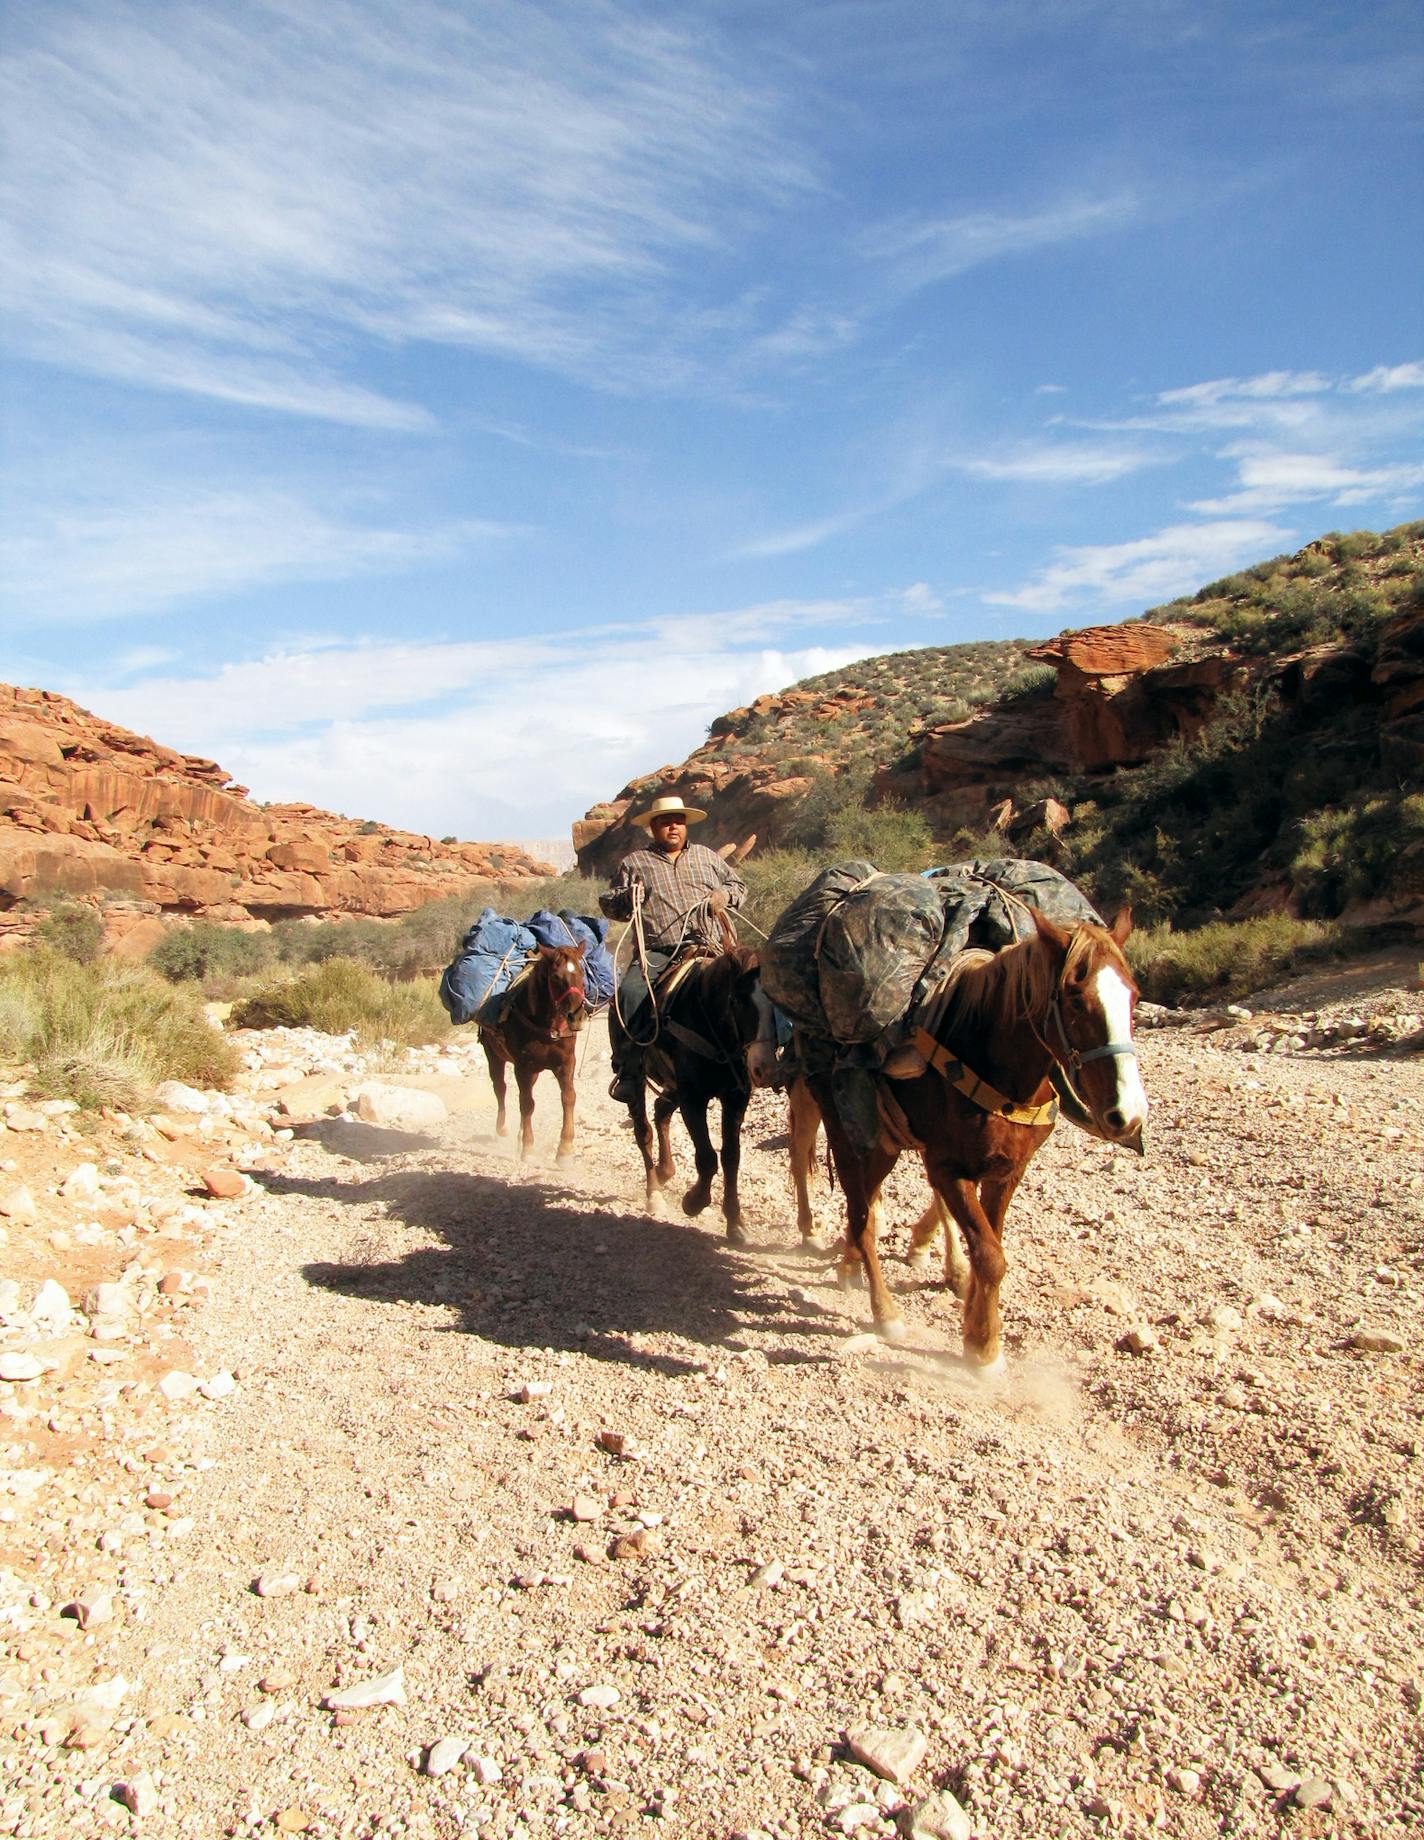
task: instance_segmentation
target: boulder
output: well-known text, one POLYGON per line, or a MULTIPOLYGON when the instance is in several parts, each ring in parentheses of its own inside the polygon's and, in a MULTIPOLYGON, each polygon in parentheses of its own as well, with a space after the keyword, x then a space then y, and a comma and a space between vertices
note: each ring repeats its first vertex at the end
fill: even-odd
POLYGON ((435 1094, 382 1082, 369 1082, 359 1087, 354 1096, 353 1106, 356 1116, 364 1122, 393 1129, 420 1130, 440 1124, 448 1118, 448 1111, 443 1101, 435 1094))

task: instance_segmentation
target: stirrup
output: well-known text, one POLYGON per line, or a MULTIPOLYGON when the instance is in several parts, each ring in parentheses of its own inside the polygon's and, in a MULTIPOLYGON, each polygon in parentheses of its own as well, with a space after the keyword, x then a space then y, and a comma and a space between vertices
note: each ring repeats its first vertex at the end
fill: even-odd
POLYGON ((620 1073, 614 1075, 608 1090, 610 1098, 625 1105, 631 1104, 636 1100, 638 1092, 638 1083, 632 1074, 620 1073))

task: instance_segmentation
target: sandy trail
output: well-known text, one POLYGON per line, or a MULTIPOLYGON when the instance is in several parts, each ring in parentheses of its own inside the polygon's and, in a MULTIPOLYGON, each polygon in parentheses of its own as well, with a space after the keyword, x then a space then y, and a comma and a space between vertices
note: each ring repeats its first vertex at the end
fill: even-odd
MULTIPOLYGON (((169 1438, 192 1446, 187 1537, 130 1543, 115 1575, 128 1614, 87 1639, 91 1669, 129 1682, 123 1717, 98 1755, 65 1749, 16 1726, 2 1832, 49 1837, 133 1830, 159 1840, 280 1831, 329 1836, 612 1833, 656 1823, 689 1836, 891 1833, 936 1788, 957 1797, 975 1834, 1405 1834, 1424 1820, 1421 1786, 1420 1295, 1424 1244, 1424 1069, 1417 1055, 1241 1053, 1235 1038, 1164 1029, 1144 1039, 1152 1144, 1140 1163, 1063 1127, 1036 1162, 1009 1216, 1008 1383, 986 1392, 960 1366, 954 1301, 890 1261, 912 1328, 906 1347, 868 1338, 863 1297, 836 1290, 830 1256, 796 1246, 781 1101, 758 1095, 747 1123, 743 1198, 756 1249, 728 1248, 715 1210, 695 1223, 643 1213, 639 1163, 594 1039, 581 1081, 578 1165, 515 1164, 471 1045, 464 1107, 434 1136, 328 1120, 266 1158, 214 1244, 215 1301, 192 1332, 195 1371, 232 1370, 234 1394, 177 1408, 169 1438), (846 1736, 867 1726, 901 1734, 907 1781, 885 1781, 849 1755, 846 1736), (398 1669, 405 1703, 333 1713, 324 1698, 398 1669), (146 1775, 153 1804, 132 1818, 111 1787, 146 1775), (1396 1334, 1402 1350, 1371 1353, 1351 1343, 1361 1329, 1396 1334)), ((904 1164, 889 1189, 892 1221, 919 1211, 922 1177, 904 1164)), ((540 1157, 552 1156, 559 1108, 546 1080, 535 1119, 540 1157)), ((154 1436, 149 1420, 115 1439, 120 1457, 154 1436)))

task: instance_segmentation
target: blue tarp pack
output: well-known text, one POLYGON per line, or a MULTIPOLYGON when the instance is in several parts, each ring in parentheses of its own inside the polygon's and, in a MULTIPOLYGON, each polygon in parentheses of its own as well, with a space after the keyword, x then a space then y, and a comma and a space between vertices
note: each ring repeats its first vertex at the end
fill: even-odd
POLYGON ((601 1006, 611 1001, 615 983, 613 956, 605 944, 609 922, 602 916, 580 915, 568 910, 539 910, 525 923, 542 945, 581 945, 585 948, 584 967, 585 997, 590 1006, 601 1006))
POLYGON ((466 934, 461 950, 440 978, 439 995, 453 1023, 474 1023, 497 1024, 504 994, 538 943, 535 934, 524 924, 501 917, 490 907, 486 907, 466 934))

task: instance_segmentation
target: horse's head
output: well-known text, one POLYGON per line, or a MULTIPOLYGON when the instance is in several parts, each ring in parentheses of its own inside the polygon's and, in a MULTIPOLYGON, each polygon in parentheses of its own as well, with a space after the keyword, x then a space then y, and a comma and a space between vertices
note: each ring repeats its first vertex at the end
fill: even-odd
POLYGON ((549 1001, 556 1012, 566 1013, 582 1005, 585 1001, 584 970, 585 945, 540 946, 538 969, 549 1001))
POLYGON ((1035 910, 1032 915, 1039 940, 1054 962, 1054 989, 1042 1027, 1042 1039, 1084 1105, 1100 1134, 1110 1141, 1140 1150, 1148 1108, 1133 1041, 1133 1017, 1139 990, 1121 948, 1132 930, 1130 909, 1123 908, 1108 928, 1086 923, 1065 930, 1035 910))

